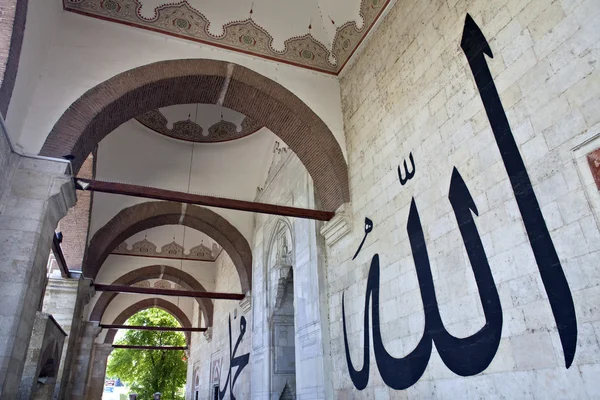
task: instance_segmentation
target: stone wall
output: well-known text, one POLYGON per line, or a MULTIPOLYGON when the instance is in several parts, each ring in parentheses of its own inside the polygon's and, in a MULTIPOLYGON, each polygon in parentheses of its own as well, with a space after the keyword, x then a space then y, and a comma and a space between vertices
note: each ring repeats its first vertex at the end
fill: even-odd
MULTIPOLYGON (((419 1, 399 0, 340 80, 350 173, 352 232, 328 249, 328 288, 335 398, 582 398, 597 397, 596 383, 600 377, 600 309, 597 305, 600 294, 598 208, 598 193, 584 156, 600 146, 600 80, 597 19, 600 12, 600 3, 594 0, 549 1, 545 0, 433 0, 419 1), (518 160, 518 154, 500 152, 475 81, 484 79, 485 66, 474 75, 460 46, 467 13, 471 15, 492 49, 472 63, 488 64, 539 205, 529 202, 520 209, 515 197, 531 192, 522 171, 515 191, 505 167, 507 156, 518 160), (560 276, 543 280, 530 243, 542 237, 528 234, 524 222, 540 209, 573 297, 578 332, 574 360, 570 368, 566 343, 572 343, 573 335, 560 339, 548 295, 565 294, 555 311, 568 313, 568 290, 552 291, 560 276), (492 299, 497 289, 503 318, 499 347, 489 366, 476 376, 460 377, 447 366, 453 356, 469 376, 486 365, 469 364, 475 355, 465 347, 441 360, 442 339, 437 340, 429 359, 427 348, 440 322, 454 337, 465 338, 492 324, 497 329, 498 313, 483 314, 491 305, 482 306, 480 294, 492 299), (411 358, 413 381, 393 372, 394 359, 408 356, 418 345, 428 366, 422 375, 411 358), (463 207, 461 230, 476 227, 479 233, 465 243, 448 195, 454 166, 465 181, 471 202, 455 173, 453 187, 457 196, 454 211, 463 207), (476 243, 481 243, 486 256, 472 259, 479 269, 488 262, 494 285, 480 288, 481 274, 476 280, 469 258, 476 243), (344 298, 349 354, 358 378, 363 367, 364 347, 369 347, 367 381, 351 380, 345 349, 342 308, 344 298), (365 293, 368 279, 374 292, 367 309, 378 308, 379 324, 369 322, 376 310, 365 319, 365 293), (365 234, 364 217, 371 218, 373 226, 357 259, 351 260, 365 234), (379 255, 381 279, 373 279, 371 263, 375 254, 379 255), (401 184, 398 167, 404 180, 411 169, 410 153, 416 166, 414 177, 401 184), (436 300, 427 284, 427 271, 431 271, 436 300), (375 348, 364 341, 366 323, 375 348), (419 243, 419 225, 422 229, 427 254, 419 243), (429 303, 426 334, 423 300, 429 303), (407 386, 406 390, 394 390, 390 386, 407 386), (413 256, 420 272, 418 280, 413 256), (436 303, 441 320, 435 317, 436 303)), ((496 118, 493 126, 502 128, 502 110, 496 106, 491 111, 496 118)), ((495 333, 486 336, 487 350, 496 348, 495 333)), ((482 92, 489 104, 494 92, 489 85, 482 92)), ((542 258, 553 252, 551 244, 537 254, 542 258)), ((574 319, 563 320, 563 329, 574 326, 574 319)), ((495 133, 511 136, 505 128, 495 133)), ((537 233, 543 224, 538 220, 537 233)))
MULTIPOLYGON (((285 339, 277 339, 288 327, 280 323, 277 301, 285 299, 285 285, 293 284, 294 321, 295 371, 296 399, 331 399, 331 371, 328 365, 329 340, 326 310, 324 260, 321 256, 322 244, 318 235, 320 224, 310 220, 277 217, 263 214, 255 214, 255 225, 253 249, 253 311, 254 329, 252 333, 252 399, 280 399, 289 376, 276 365, 287 357, 278 358, 287 345, 285 339), (282 250, 277 241, 282 231, 289 235, 287 246, 289 254, 282 250)), ((299 159, 286 148, 278 148, 269 172, 265 187, 257 197, 256 201, 305 208, 317 208, 312 181, 299 159)))
MULTIPOLYGON (((189 353, 187 386, 186 390, 188 399, 213 399, 214 387, 220 384, 220 391, 227 390, 226 399, 230 394, 228 378, 230 362, 229 356, 240 336, 240 331, 242 316, 246 321, 246 330, 234 356, 238 357, 249 353, 251 344, 252 316, 248 309, 244 309, 238 301, 214 300, 214 318, 213 327, 209 333, 192 333, 192 342, 189 353), (213 371, 216 364, 220 367, 217 374, 213 371), (229 321, 231 321, 231 338, 229 331, 229 321)), ((230 257, 223 250, 215 262, 216 271, 215 292, 240 293, 241 289, 238 274, 230 257)), ((250 397, 250 373, 249 366, 242 370, 233 388, 234 396, 241 399, 250 397)), ((205 326, 199 321, 198 312, 198 305, 194 302, 194 326, 205 326)), ((231 380, 238 369, 234 367, 232 371, 231 380)))
POLYGON ((0 184, 4 191, 0 207, 0 290, 3 295, 4 307, 0 317, 0 398, 18 398, 19 384, 36 313, 39 308, 42 295, 45 284, 46 270, 53 234, 58 222, 75 202, 75 191, 70 181, 64 174, 65 163, 11 155, 15 157, 13 170, 0 184))

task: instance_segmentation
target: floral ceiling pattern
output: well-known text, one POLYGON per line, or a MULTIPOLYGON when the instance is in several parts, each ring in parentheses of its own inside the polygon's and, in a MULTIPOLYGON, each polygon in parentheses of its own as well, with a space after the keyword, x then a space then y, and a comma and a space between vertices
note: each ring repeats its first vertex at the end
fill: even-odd
POLYGON ((186 120, 174 122, 171 129, 168 128, 168 120, 160 110, 152 110, 136 118, 136 120, 148 128, 156 132, 176 139, 201 143, 211 143, 227 141, 241 138, 249 135, 259 130, 262 127, 254 121, 247 117, 243 119, 240 130, 235 123, 224 120, 222 120, 212 125, 209 129, 205 130, 197 123, 188 119, 186 120))
POLYGON ((308 26, 306 34, 287 38, 284 43, 284 50, 278 49, 273 45, 274 39, 272 34, 253 20, 251 9, 248 19, 228 22, 223 27, 223 34, 217 35, 210 31, 210 21, 202 11, 191 6, 188 1, 173 2, 155 8, 152 19, 142 13, 142 0, 63 0, 64 8, 68 11, 158 32, 263 58, 331 74, 337 75, 360 44, 391 0, 360 0, 360 16, 363 22, 360 29, 355 20, 337 24, 329 17, 336 30, 331 43, 326 44, 315 38, 311 32, 312 21, 308 26))
POLYGON ((186 253, 183 246, 174 241, 163 246, 158 250, 157 246, 146 239, 134 243, 130 248, 126 242, 122 243, 111 253, 115 255, 123 255, 155 258, 178 259, 212 262, 216 260, 222 249, 214 243, 211 249, 203 244, 192 247, 188 253, 186 253))

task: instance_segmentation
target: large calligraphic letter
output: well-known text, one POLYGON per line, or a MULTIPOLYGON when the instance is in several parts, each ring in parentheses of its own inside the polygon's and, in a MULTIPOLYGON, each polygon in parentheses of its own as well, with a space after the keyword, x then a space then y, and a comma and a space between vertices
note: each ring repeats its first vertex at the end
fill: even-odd
MULTIPOLYGON (((469 376, 477 374, 485 370, 494 358, 500 342, 503 321, 502 310, 499 297, 483 245, 472 214, 478 215, 478 211, 474 201, 464 181, 456 168, 454 167, 449 192, 449 199, 452 206, 474 275, 477 286, 486 322, 484 326, 473 335, 466 338, 457 338, 449 334, 444 327, 437 306, 428 310, 427 317, 431 322, 429 328, 437 349, 445 365, 456 374, 463 376, 469 376)), ((435 298, 435 291, 429 295, 435 298)))
POLYGON ((501 101, 485 58, 485 54, 493 59, 493 54, 483 34, 471 16, 467 14, 461 45, 473 74, 493 132, 516 199, 551 307, 557 326, 563 350, 566 367, 569 368, 574 358, 577 341, 577 326, 575 309, 570 289, 547 227, 525 166, 514 138, 501 101))
POLYGON ((369 375, 369 304, 372 311, 373 350, 378 369, 385 384, 396 390, 406 389, 416 383, 424 373, 430 358, 434 341, 442 360, 447 367, 458 375, 467 376, 478 374, 487 368, 496 354, 500 341, 503 317, 499 297, 481 240, 473 219, 472 212, 478 214, 476 205, 464 181, 454 167, 450 187, 449 196, 461 234, 476 280, 484 312, 486 323, 477 333, 465 338, 458 338, 451 335, 445 328, 439 311, 424 234, 415 200, 411 201, 407 228, 425 314, 425 324, 423 336, 413 351, 403 358, 395 358, 386 351, 382 338, 380 324, 380 265, 377 253, 372 259, 366 289, 364 315, 364 334, 363 367, 360 371, 353 367, 348 344, 344 295, 342 299, 342 318, 346 358, 351 379, 357 389, 362 390, 367 386, 369 375))
POLYGON ((394 358, 385 350, 382 340, 380 326, 379 306, 380 272, 379 256, 376 254, 372 259, 367 284, 364 313, 364 341, 363 366, 362 370, 356 370, 351 361, 346 324, 344 294, 342 298, 342 310, 343 328, 346 358, 351 379, 357 390, 362 390, 367 387, 369 376, 369 356, 370 352, 369 339, 369 302, 372 301, 373 318, 372 322, 373 330, 373 343, 375 356, 379 372, 385 384, 397 390, 406 389, 418 381, 426 369, 432 351, 432 343, 426 328, 422 338, 416 348, 408 356, 401 358, 394 358))
POLYGON ((232 350, 231 323, 231 317, 229 317, 229 333, 230 361, 228 374, 225 382, 223 391, 219 390, 219 400, 223 400, 229 388, 230 393, 230 399, 235 400, 236 398, 233 392, 234 386, 239 375, 249 362, 249 353, 236 357, 236 353, 246 331, 246 320, 243 315, 240 320, 240 332, 234 348, 232 350), (232 379, 231 377, 231 371, 234 367, 238 367, 232 379))

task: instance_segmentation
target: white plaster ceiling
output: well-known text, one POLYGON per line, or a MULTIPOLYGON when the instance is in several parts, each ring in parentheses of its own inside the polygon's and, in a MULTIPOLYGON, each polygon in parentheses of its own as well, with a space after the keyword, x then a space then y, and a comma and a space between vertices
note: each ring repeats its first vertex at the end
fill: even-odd
MULTIPOLYGON (((117 181, 158 188, 253 201, 257 193, 257 188, 263 186, 273 157, 273 149, 277 137, 265 127, 256 133, 240 139, 222 143, 193 143, 177 140, 154 132, 132 119, 118 128, 100 142, 97 157, 96 180, 117 181)), ((99 193, 95 193, 90 228, 90 238, 113 217, 124 208, 150 200, 132 197, 99 193)), ((216 208, 212 210, 224 217, 242 233, 251 244, 254 218, 252 213, 216 208)), ((172 229, 164 234, 172 239, 172 229)), ((186 250, 190 243, 186 241, 186 250)))
POLYGON ((210 20, 209 32, 215 36, 221 36, 224 32, 223 26, 231 22, 245 20, 251 17, 259 25, 272 35, 274 50, 285 51, 285 40, 311 33, 313 37, 328 47, 332 46, 336 27, 347 22, 355 22, 361 28, 363 22, 360 16, 360 8, 361 0, 214 0, 138 0, 141 5, 139 13, 143 17, 150 19, 155 19, 159 7, 167 5, 175 5, 187 2, 190 6, 203 13, 210 20))

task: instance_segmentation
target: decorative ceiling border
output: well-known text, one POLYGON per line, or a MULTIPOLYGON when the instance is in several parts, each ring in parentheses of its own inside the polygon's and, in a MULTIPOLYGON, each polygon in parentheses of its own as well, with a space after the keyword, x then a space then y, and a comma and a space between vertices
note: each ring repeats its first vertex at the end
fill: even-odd
POLYGON ((210 23, 204 14, 184 1, 178 4, 168 4, 156 8, 154 18, 143 17, 140 12, 142 6, 139 0, 63 0, 63 6, 65 10, 84 15, 157 32, 254 56, 334 75, 338 75, 372 28, 391 0, 361 0, 360 15, 363 19, 363 28, 359 29, 354 21, 347 22, 337 27, 331 51, 310 34, 290 38, 285 41, 285 50, 279 51, 272 47, 273 36, 250 18, 242 21, 233 21, 223 25, 224 33, 218 37, 209 32, 210 23), (329 62, 330 58, 334 59, 335 63, 329 62))
POLYGON ((172 129, 167 128, 168 120, 159 110, 153 110, 135 118, 139 122, 146 127, 158 133, 175 139, 198 143, 216 143, 229 141, 237 139, 253 134, 262 128, 252 119, 245 117, 241 125, 241 130, 238 132, 236 124, 228 121, 222 120, 214 124, 208 129, 208 133, 204 136, 204 129, 198 124, 190 120, 178 121, 173 123, 172 129))
POLYGON ((189 253, 185 253, 184 247, 174 241, 163 246, 158 250, 156 245, 145 239, 135 242, 130 249, 126 242, 122 242, 111 254, 116 255, 121 255, 142 257, 199 261, 214 262, 218 257, 222 249, 219 245, 214 244, 212 249, 202 244, 201 244, 190 249, 189 253))

